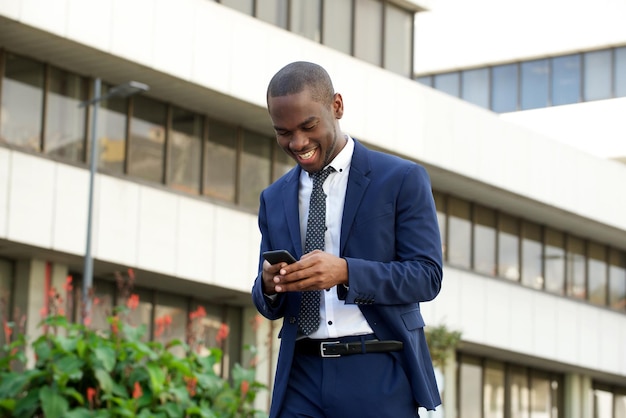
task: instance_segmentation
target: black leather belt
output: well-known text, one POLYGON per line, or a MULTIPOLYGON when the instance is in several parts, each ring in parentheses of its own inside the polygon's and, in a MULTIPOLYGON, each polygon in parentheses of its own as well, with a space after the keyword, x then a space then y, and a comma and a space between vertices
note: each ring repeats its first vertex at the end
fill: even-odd
POLYGON ((341 342, 340 339, 334 340, 317 340, 305 338, 296 341, 295 349, 295 353, 299 354, 323 357, 340 357, 346 355, 388 352, 401 351, 403 347, 402 341, 389 340, 385 341, 375 340, 370 340, 347 342, 341 342))

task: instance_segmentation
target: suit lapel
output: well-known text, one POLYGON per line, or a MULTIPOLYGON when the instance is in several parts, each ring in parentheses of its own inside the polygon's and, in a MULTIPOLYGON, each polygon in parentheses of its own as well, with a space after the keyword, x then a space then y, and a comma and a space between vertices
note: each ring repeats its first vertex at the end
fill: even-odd
POLYGON ((346 242, 348 236, 363 196, 370 182, 368 175, 370 171, 369 159, 367 154, 368 150, 354 139, 355 146, 351 162, 347 188, 346 192, 343 216, 342 221, 341 232, 340 255, 343 254, 346 242))

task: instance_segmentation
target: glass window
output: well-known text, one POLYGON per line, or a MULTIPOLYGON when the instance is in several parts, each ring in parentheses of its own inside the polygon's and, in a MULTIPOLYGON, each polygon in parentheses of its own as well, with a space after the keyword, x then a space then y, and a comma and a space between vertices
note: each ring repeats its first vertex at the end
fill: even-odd
POLYGON ((199 192, 201 173, 201 150, 203 123, 201 115, 178 108, 174 108, 172 112, 172 128, 168 142, 169 147, 168 158, 168 185, 179 190, 195 194, 199 192))
POLYGON ((583 240, 573 237, 567 237, 566 246, 566 295, 581 299, 586 299, 585 271, 585 245, 583 240))
POLYGON ((626 253, 623 252, 616 249, 611 249, 609 256, 609 304, 611 308, 626 311, 626 253))
MULTIPOLYGON (((0 326, 13 320, 11 313, 12 311, 12 302, 11 297, 13 289, 13 279, 12 264, 8 261, 0 259, 0 326)), ((7 335, 5 333, 4 326, 0 330, 0 348, 4 346, 8 341, 7 335)), ((12 328, 12 335, 16 335, 19 331, 12 328)))
POLYGON ((382 36, 383 10, 382 2, 375 0, 355 0, 355 39, 354 56, 357 58, 378 66, 382 65, 382 36))
POLYGON ((111 326, 108 322, 108 317, 113 315, 115 292, 115 285, 113 282, 101 280, 96 280, 94 284, 91 311, 91 322, 90 327, 94 329, 104 331, 109 330, 111 326))
POLYGON ((594 398, 594 418, 613 417, 613 398, 613 393, 607 388, 594 388, 593 394, 594 398))
POLYGON ((462 93, 461 97, 465 100, 469 102, 485 108, 489 108, 489 68, 481 68, 479 69, 469 70, 461 72, 461 79, 462 93))
POLYGON ((513 366, 509 368, 510 380, 510 418, 528 418, 530 410, 530 395, 527 369, 521 367, 513 366))
POLYGON ((581 74, 581 56, 578 54, 558 57, 552 59, 552 105, 561 105, 579 102, 580 98, 581 74))
POLYGON ((596 51, 583 54, 584 66, 584 99, 588 101, 592 100, 611 98, 611 87, 612 81, 611 76, 612 72, 611 61, 611 50, 603 50, 601 51, 596 51))
POLYGON ((485 368, 483 396, 484 408, 484 417, 489 418, 504 418, 505 414, 505 380, 504 365, 501 363, 492 361, 488 361, 485 368))
POLYGON ((478 206, 475 206, 474 219, 473 250, 474 256, 473 267, 477 272, 491 276, 496 276, 496 216, 493 210, 478 206))
POLYGON ((128 169, 128 174, 160 184, 163 180, 166 104, 143 96, 138 96, 133 99, 133 114, 130 126, 129 158, 128 169))
POLYGON ((607 275, 606 248, 598 243, 590 242, 588 248, 588 281, 589 301, 597 305, 606 306, 607 302, 607 292, 608 290, 607 275))
POLYGON ((614 79, 615 87, 614 85, 615 93, 615 97, 622 97, 626 96, 626 47, 622 47, 620 48, 616 48, 614 52, 614 79))
POLYGON ((275 146, 273 147, 274 161, 272 172, 273 172, 272 181, 276 180, 289 171, 295 166, 295 161, 288 155, 274 142, 275 146))
POLYGON ((236 128, 222 124, 218 122, 211 121, 209 124, 209 138, 205 145, 204 156, 204 173, 203 194, 234 203, 235 199, 237 172, 237 152, 238 136, 236 128))
POLYGON ((492 111, 500 113, 505 112, 509 112, 517 110, 518 100, 518 63, 498 66, 492 68, 492 76, 491 101, 492 111))
POLYGON ((5 73, 2 82, 2 95, 0 103, 0 109, 2 109, 0 132, 0 141, 38 151, 41 147, 41 140, 43 101, 44 65, 38 62, 11 54, 5 53, 5 73))
POLYGON ((48 154, 65 158, 76 162, 83 161, 83 151, 85 132, 85 107, 79 107, 79 103, 85 100, 86 96, 85 80, 80 76, 51 67, 49 77, 49 85, 46 109, 46 119, 44 141, 44 151, 48 154))
POLYGON ((384 63, 384 68, 407 77, 411 77, 413 52, 412 51, 413 45, 412 41, 413 33, 413 14, 406 11, 389 3, 385 3, 385 10, 384 63))
POLYGON ((542 247, 541 226, 527 222, 522 222, 522 283, 526 286, 538 289, 543 289, 542 260, 542 247))
POLYGON ((244 131, 243 142, 243 148, 241 157, 239 191, 239 203, 243 206, 250 208, 258 209, 259 203, 259 197, 262 190, 270 184, 271 172, 271 147, 275 142, 265 136, 247 131, 244 131))
POLYGON ((232 8, 249 15, 253 15, 253 0, 220 0, 220 3, 228 7, 232 8))
POLYGON ((287 0, 256 0, 256 17, 262 20, 282 28, 287 28, 287 0))
MULTIPOLYGON (((196 302, 192 304, 192 310, 189 314, 189 330, 187 334, 187 342, 192 350, 194 350, 201 355, 205 356, 210 354, 209 349, 213 347, 223 347, 223 342, 224 330, 220 334, 220 329, 225 329, 226 325, 223 326, 223 308, 212 304, 196 302)), ((224 373, 222 363, 215 364, 216 373, 222 377, 224 373)))
POLYGON ((438 74, 434 76, 434 86, 436 89, 453 96, 458 97, 460 96, 460 76, 458 72, 454 72, 452 73, 448 73, 438 74))
MULTIPOLYGON (((166 294, 161 292, 156 292, 156 298, 153 329, 154 340, 165 345, 169 342, 176 339, 185 342, 187 323, 187 300, 182 296, 166 294)), ((181 356, 185 355, 185 349, 181 346, 175 346, 172 351, 176 355, 181 356)))
POLYGON ((549 62, 547 59, 530 61, 521 63, 521 110, 546 107, 548 106, 549 62))
MULTIPOLYGON (((126 139, 127 119, 128 99, 115 98, 101 102, 98 111, 97 135, 99 148, 98 153, 99 167, 112 172, 120 174, 125 172, 126 148, 126 139)), ((106 95, 111 86, 103 85, 101 96, 106 95)), ((91 147, 88 142, 88 149, 91 147)))
POLYGON ((223 360, 224 374, 226 378, 230 377, 230 373, 236 363, 241 362, 241 351, 243 346, 242 337, 243 332, 241 326, 243 319, 242 308, 229 306, 223 310, 226 312, 226 321, 229 331, 228 337, 222 346, 223 352, 224 353, 223 360))
POLYGON ((332 48, 347 54, 351 54, 352 48, 352 0, 324 0, 323 11, 323 19, 322 23, 323 29, 323 33, 322 42, 332 48))
POLYGON ((439 227, 441 237, 442 247, 443 260, 447 262, 447 247, 446 243, 447 239, 447 229, 446 200, 446 196, 441 193, 435 192, 433 194, 436 207, 439 227))
POLYGON ((550 292, 561 295, 564 295, 565 283, 565 261, 564 238, 563 233, 547 228, 545 231, 544 259, 545 289, 550 292))
POLYGON ((433 87, 433 76, 423 76, 416 78, 416 82, 417 81, 422 84, 431 87, 433 87))
POLYGON ((448 247, 449 245, 448 259, 449 263, 459 267, 470 268, 471 244, 471 220, 470 203, 456 198, 450 197, 448 200, 448 247))
POLYGON ((518 281, 520 277, 519 264, 519 225, 517 219, 505 214, 500 214, 499 218, 498 239, 498 275, 509 280, 518 281))
POLYGON ((530 418, 543 418, 552 416, 552 409, 553 405, 551 385, 551 380, 547 374, 534 371, 531 373, 530 396, 530 407, 531 411, 530 418))
MULTIPOLYGON (((320 43, 321 35, 321 0, 291 0, 290 9, 290 30, 293 32, 320 43)), ((287 9, 286 3, 284 7, 286 11, 287 9)))
POLYGON ((483 377, 482 368, 480 360, 466 356, 462 356, 459 373, 459 386, 460 390, 459 397, 459 411, 461 411, 460 418, 482 418, 482 400, 483 377))

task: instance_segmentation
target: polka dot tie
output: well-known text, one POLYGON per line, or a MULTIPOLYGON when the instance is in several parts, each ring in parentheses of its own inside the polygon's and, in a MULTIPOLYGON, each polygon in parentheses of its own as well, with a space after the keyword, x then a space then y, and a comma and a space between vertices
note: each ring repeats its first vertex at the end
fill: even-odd
MULTIPOLYGON (((305 243, 305 254, 316 249, 325 250, 326 212, 326 196, 322 187, 324 182, 331 173, 336 170, 329 166, 322 171, 311 174, 313 181, 313 185, 310 200, 305 243)), ((305 335, 309 335, 313 332, 318 329, 320 321, 320 295, 321 291, 305 291, 302 296, 302 300, 300 310, 300 331, 305 335)))

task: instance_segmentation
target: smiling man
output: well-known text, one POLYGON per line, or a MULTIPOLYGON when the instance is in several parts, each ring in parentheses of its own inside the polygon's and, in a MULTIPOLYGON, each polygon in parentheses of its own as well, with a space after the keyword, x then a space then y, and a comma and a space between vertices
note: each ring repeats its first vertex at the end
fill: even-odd
POLYGON ((268 262, 260 255, 259 270, 253 289, 253 300, 260 313, 272 320, 283 318, 280 349, 270 413, 270 417, 342 417, 418 417, 417 408, 433 409, 441 403, 424 334, 419 303, 434 299, 440 291, 442 279, 442 260, 439 230, 429 177, 424 168, 413 162, 371 150, 341 131, 339 123, 344 111, 342 96, 334 90, 330 77, 320 65, 307 62, 294 62, 282 68, 270 81, 267 92, 267 105, 278 143, 285 152, 297 162, 297 166, 263 191, 260 198, 259 225, 262 236, 261 251, 286 250, 295 256, 296 262, 268 262))

